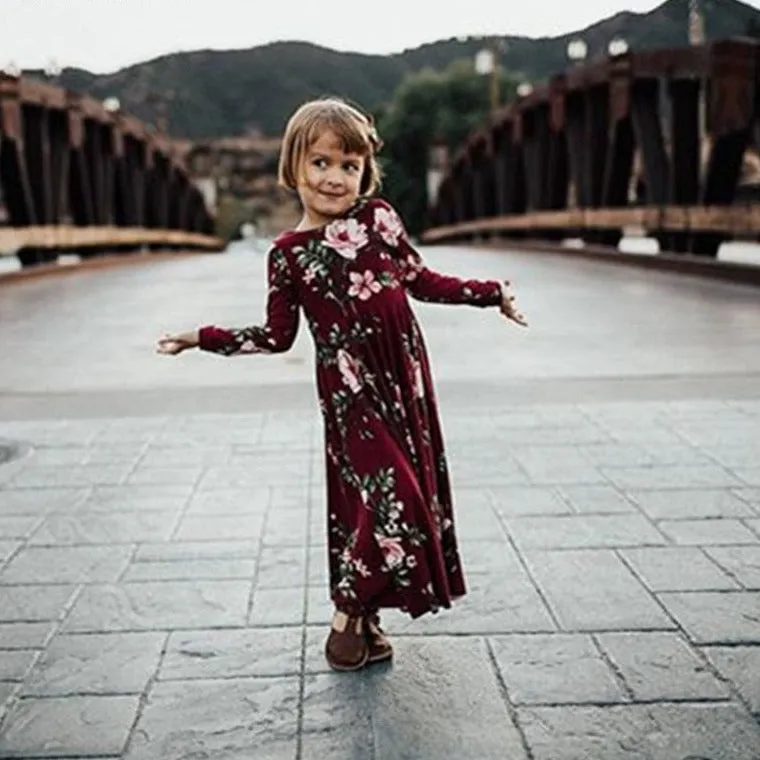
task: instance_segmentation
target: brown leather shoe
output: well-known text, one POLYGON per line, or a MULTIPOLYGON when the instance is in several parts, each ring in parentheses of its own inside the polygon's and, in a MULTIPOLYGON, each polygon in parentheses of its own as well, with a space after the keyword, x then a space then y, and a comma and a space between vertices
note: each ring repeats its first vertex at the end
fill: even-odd
POLYGON ((393 655, 393 650, 392 645, 380 626, 380 619, 378 613, 374 613, 365 619, 365 634, 368 646, 368 663, 375 663, 391 659, 393 655))
POLYGON ((334 615, 330 632, 325 645, 325 656, 330 667, 337 671, 353 671, 361 669, 368 662, 369 650, 366 638, 364 634, 364 622, 362 617, 353 617, 337 610, 334 615))

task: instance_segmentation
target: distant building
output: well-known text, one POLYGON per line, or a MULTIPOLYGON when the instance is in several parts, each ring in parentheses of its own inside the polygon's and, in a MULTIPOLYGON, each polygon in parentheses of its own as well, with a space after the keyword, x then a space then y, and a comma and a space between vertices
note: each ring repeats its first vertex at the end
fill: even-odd
MULTIPOLYGON (((179 141, 175 143, 193 180, 203 193, 208 205, 219 217, 219 225, 231 224, 238 227, 244 223, 252 223, 265 234, 273 234, 296 223, 300 213, 297 201, 292 194, 278 187, 276 179, 281 139, 267 138, 255 134, 202 141, 179 141)), ((232 230, 219 230, 223 234, 233 234, 232 230)))

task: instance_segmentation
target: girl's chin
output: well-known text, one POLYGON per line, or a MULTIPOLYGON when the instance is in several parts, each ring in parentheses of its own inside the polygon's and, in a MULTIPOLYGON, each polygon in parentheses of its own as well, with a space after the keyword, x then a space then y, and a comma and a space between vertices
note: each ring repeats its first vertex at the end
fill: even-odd
POLYGON ((326 202, 323 199, 314 210, 325 216, 332 217, 339 216, 351 207, 353 201, 341 198, 326 202))

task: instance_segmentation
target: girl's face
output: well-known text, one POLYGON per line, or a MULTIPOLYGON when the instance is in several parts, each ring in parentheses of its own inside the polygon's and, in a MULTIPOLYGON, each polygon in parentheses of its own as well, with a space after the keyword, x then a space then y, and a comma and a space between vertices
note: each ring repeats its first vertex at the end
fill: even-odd
POLYGON ((365 158, 362 154, 344 152, 340 139, 331 131, 325 131, 309 148, 304 158, 304 165, 299 173, 298 193, 304 208, 306 218, 310 225, 317 226, 323 225, 347 211, 359 196, 361 179, 365 168, 365 158))

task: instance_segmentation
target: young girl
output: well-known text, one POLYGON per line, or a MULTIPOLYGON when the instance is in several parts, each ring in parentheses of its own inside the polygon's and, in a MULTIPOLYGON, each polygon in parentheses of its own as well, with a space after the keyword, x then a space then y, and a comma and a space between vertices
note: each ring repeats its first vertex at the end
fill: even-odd
POLYGON ((335 670, 353 670, 392 657, 392 646, 381 630, 378 612, 381 608, 400 608, 413 618, 449 606, 466 592, 453 521, 452 499, 430 368, 421 330, 407 296, 429 302, 499 308, 507 319, 526 326, 523 315, 516 311, 508 282, 461 280, 430 271, 411 244, 397 214, 388 203, 372 196, 380 182, 376 154, 381 145, 370 118, 339 99, 323 99, 303 104, 290 119, 284 136, 279 167, 279 183, 299 193, 304 215, 297 228, 279 235, 268 254, 268 294, 265 325, 234 329, 206 326, 195 331, 160 338, 157 351, 172 355, 194 347, 224 355, 280 353, 288 350, 294 342, 302 309, 315 342, 317 387, 325 428, 330 588, 335 612, 325 647, 326 660, 335 670))

